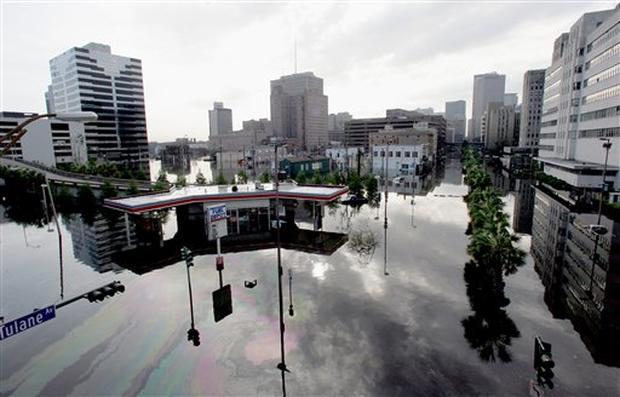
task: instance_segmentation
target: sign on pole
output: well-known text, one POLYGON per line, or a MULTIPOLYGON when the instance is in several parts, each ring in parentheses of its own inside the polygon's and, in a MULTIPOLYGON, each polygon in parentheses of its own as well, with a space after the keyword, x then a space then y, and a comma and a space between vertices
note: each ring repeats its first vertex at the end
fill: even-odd
POLYGON ((213 291, 212 296, 215 322, 218 322, 229 315, 233 313, 231 288, 230 283, 217 290, 213 291))
POLYGON ((54 305, 35 311, 32 313, 4 324, 0 328, 0 340, 2 340, 32 328, 54 318, 55 318, 55 306, 54 305))
POLYGON ((227 215, 226 206, 223 204, 219 205, 209 206, 205 209, 207 209, 207 232, 209 240, 213 240, 227 236, 227 215))

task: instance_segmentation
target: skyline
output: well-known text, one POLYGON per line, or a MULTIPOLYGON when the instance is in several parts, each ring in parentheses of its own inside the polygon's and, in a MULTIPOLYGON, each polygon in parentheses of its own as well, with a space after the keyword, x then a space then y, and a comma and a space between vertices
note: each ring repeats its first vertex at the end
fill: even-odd
POLYGON ((133 3, 129 5, 90 3, 23 4, 2 2, 2 54, 0 110, 44 112, 45 106, 44 93, 50 81, 49 60, 72 47, 98 42, 110 45, 113 53, 142 59, 149 141, 164 141, 186 136, 203 140, 208 138, 208 112, 214 101, 221 101, 233 111, 233 129, 240 129, 242 120, 269 118, 269 81, 294 72, 294 43, 296 37, 298 72, 311 71, 324 80, 326 94, 329 98, 329 113, 348 112, 357 118, 385 116, 385 109, 427 107, 443 112, 445 101, 464 99, 467 103, 467 118, 471 117, 473 75, 495 71, 506 76, 506 92, 521 93, 523 75, 526 70, 549 67, 553 41, 584 13, 615 7, 615 2, 593 2, 576 4, 526 3, 505 5, 459 4, 203 4, 196 3, 168 4, 133 3), (470 27, 473 18, 481 19, 481 23, 470 27), (88 13, 98 15, 96 21, 86 17, 88 13), (403 40, 421 36, 418 40, 403 40))

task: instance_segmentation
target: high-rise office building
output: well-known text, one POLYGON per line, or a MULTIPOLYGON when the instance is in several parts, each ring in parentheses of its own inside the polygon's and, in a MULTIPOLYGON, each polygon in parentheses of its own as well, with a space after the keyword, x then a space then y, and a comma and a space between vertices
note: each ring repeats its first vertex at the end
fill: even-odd
POLYGON ((290 146, 294 149, 306 150, 328 145, 328 98, 323 92, 323 79, 316 77, 311 71, 284 76, 271 82, 271 119, 273 126, 274 135, 286 138, 290 146))
POLYGON ((519 147, 535 148, 538 144, 538 140, 540 129, 540 120, 542 112, 542 105, 544 89, 545 69, 540 69, 536 70, 529 70, 525 72, 523 81, 522 102, 520 120, 519 147))
POLYGON ((483 142, 486 149, 496 151, 501 151, 506 146, 514 146, 519 136, 514 132, 519 130, 515 128, 516 118, 515 106, 511 105, 507 106, 499 102, 490 102, 484 114, 481 125, 483 142))
POLYGON ((209 111, 209 118, 210 138, 216 137, 220 135, 231 133, 233 129, 232 118, 232 110, 224 107, 222 102, 214 102, 213 109, 209 111))
POLYGON ((504 96, 504 105, 507 106, 515 106, 515 108, 518 104, 518 94, 516 93, 505 93, 504 96))
MULTIPOLYGON (((73 163, 84 164, 87 160, 87 153, 85 141, 85 132, 84 124, 80 122, 64 122, 53 119, 40 119, 28 126, 29 133, 24 135, 11 149, 6 155, 6 157, 40 163, 49 166, 56 166, 60 164, 73 163)), ((35 113, 11 112, 0 112, 0 135, 3 135, 27 119, 37 114, 35 113)))
POLYGON ((347 112, 342 112, 335 114, 328 114, 328 133, 330 142, 344 142, 344 130, 346 122, 352 120, 352 116, 347 112))
POLYGON ((57 112, 90 111, 97 113, 99 120, 85 124, 86 145, 89 159, 112 162, 136 169, 141 169, 148 175, 149 161, 141 60, 112 54, 110 46, 96 43, 90 43, 82 47, 75 47, 50 60, 50 66, 52 83, 45 98, 49 109, 57 112))
POLYGON ((555 40, 551 66, 546 71, 540 133, 539 154, 546 173, 559 178, 575 187, 600 189, 605 153, 600 138, 609 139, 611 146, 608 158, 607 180, 618 190, 620 175, 617 171, 620 164, 620 84, 618 79, 620 75, 620 5, 616 9, 584 14, 572 27, 569 33, 564 33, 555 40))
POLYGON ((481 126, 483 114, 486 110, 489 103, 494 102, 503 103, 505 91, 505 75, 501 75, 495 72, 490 73, 474 75, 472 111, 472 123, 468 138, 475 142, 481 142, 481 126))
POLYGON ((461 143, 465 137, 466 131, 466 101, 462 100, 458 100, 456 101, 449 101, 445 103, 445 117, 448 127, 452 129, 452 134, 447 134, 446 139, 448 142, 455 143, 461 143))
POLYGON ((596 362, 606 362, 611 359, 614 365, 620 365, 620 343, 617 336, 620 331, 620 301, 616 299, 620 284, 619 241, 620 222, 613 206, 608 206, 605 202, 619 202, 620 128, 620 4, 614 9, 584 14, 571 28, 570 32, 559 35, 554 44, 551 66, 546 70, 539 141, 539 159, 545 173, 557 178, 542 178, 536 183, 535 192, 531 252, 538 272, 548 292, 555 291, 547 301, 560 304, 562 313, 571 320, 590 350, 596 362))

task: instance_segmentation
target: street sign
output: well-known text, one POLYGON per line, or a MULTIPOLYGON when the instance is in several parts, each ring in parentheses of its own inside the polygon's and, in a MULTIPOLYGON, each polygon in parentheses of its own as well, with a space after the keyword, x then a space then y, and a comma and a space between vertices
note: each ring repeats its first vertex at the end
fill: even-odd
POLYGON ((32 313, 4 324, 0 328, 0 340, 2 340, 34 327, 54 318, 55 318, 55 306, 54 305, 35 311, 32 313))
POLYGON ((229 315, 233 313, 231 288, 230 283, 217 290, 213 291, 212 295, 213 301, 213 305, 215 322, 218 322, 229 315))
POLYGON ((214 206, 209 206, 208 208, 209 222, 214 222, 222 220, 225 220, 227 216, 226 211, 226 206, 224 205, 216 205, 214 206))
POLYGON ((209 240, 213 240, 221 238, 227 236, 228 229, 227 224, 227 213, 225 205, 217 205, 213 206, 206 207, 207 211, 206 217, 207 223, 207 234, 209 240))

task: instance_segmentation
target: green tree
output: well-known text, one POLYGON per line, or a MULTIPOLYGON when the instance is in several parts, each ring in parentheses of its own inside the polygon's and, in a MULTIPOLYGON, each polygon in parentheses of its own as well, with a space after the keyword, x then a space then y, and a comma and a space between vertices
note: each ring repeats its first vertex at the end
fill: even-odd
POLYGON ((312 178, 312 184, 314 184, 319 185, 323 183, 323 178, 321 174, 318 170, 316 170, 312 178))
POLYGON ((132 172, 129 168, 125 167, 122 168, 121 174, 123 179, 134 179, 134 176, 132 172))
POLYGON ((266 171, 260 175, 260 182, 265 183, 267 183, 271 181, 271 175, 266 171))
MULTIPOLYGON (((132 180, 129 185, 127 193, 129 195, 135 195, 139 193, 139 191, 136 182, 133 180, 132 180)), ((160 189, 155 189, 158 190, 162 190, 160 189)))
POLYGON ((136 174, 136 178, 139 180, 147 180, 149 179, 144 170, 140 169, 139 169, 136 174))
POLYGON ((102 186, 101 188, 103 197, 105 198, 109 198, 118 196, 118 191, 116 187, 112 185, 109 181, 105 181, 102 186))
POLYGON ((216 185, 226 185, 227 183, 227 181, 225 177, 224 176, 222 171, 220 171, 215 181, 216 185))
POLYGON ((349 177, 348 183, 349 191, 353 194, 357 195, 361 195, 363 191, 363 185, 361 179, 357 173, 351 173, 349 177))
POLYGON ((367 198, 374 197, 378 191, 378 184, 377 180, 373 175, 369 174, 367 174, 363 179, 364 188, 366 192, 367 198))
POLYGON ((157 181, 166 182, 167 184, 168 180, 166 171, 162 168, 159 173, 157 180, 157 181))
POLYGON ((207 181, 205 177, 202 173, 200 170, 196 176, 196 184, 199 185, 206 185, 207 183, 207 181))
POLYGON ((169 185, 170 184, 166 181, 158 180, 153 184, 152 188, 154 191, 158 191, 167 190, 169 185))
POLYGON ((295 178, 295 181, 299 184, 305 184, 306 182, 306 176, 304 172, 298 172, 298 173, 295 178))
POLYGON ((84 184, 79 186, 78 191, 77 200, 78 206, 84 209, 95 208, 97 201, 92 189, 89 185, 84 184))
POLYGON ((186 179, 184 175, 179 175, 176 180, 175 185, 178 187, 184 187, 188 184, 187 183, 186 179))
POLYGON ((241 170, 237 175, 237 179, 239 183, 239 184, 243 184, 247 183, 248 179, 248 177, 247 173, 243 170, 241 170))

